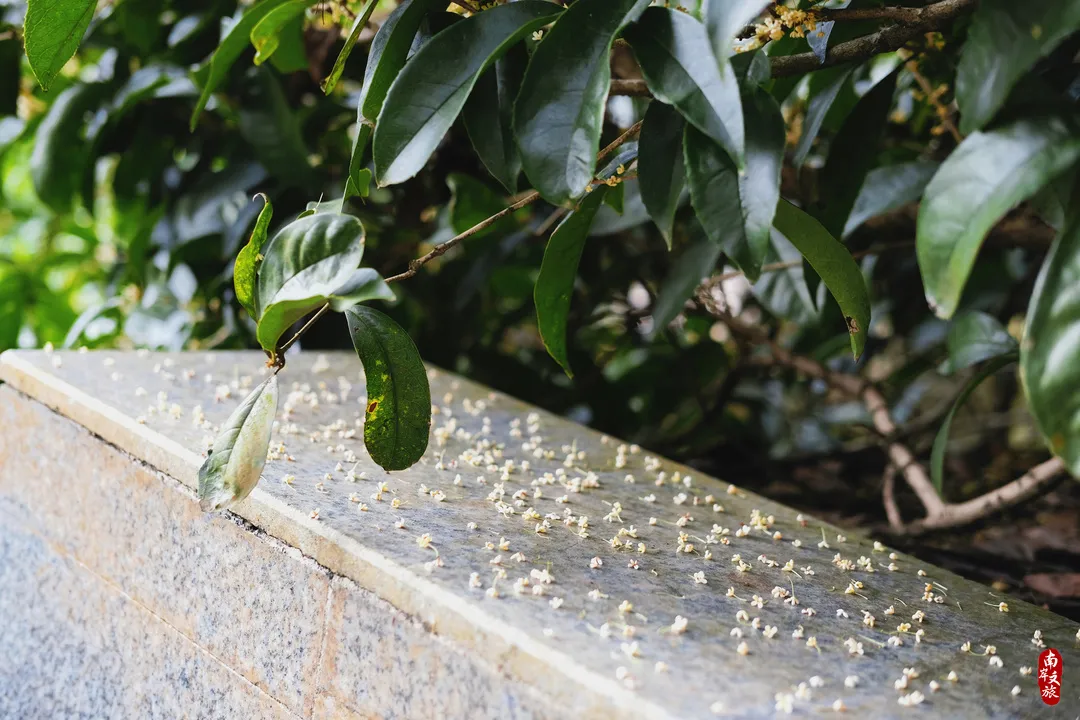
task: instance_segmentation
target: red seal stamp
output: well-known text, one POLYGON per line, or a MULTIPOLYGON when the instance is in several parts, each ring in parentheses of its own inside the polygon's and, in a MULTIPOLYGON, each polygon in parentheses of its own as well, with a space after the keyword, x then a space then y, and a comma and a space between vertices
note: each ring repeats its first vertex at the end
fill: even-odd
POLYGON ((1042 701, 1049 705, 1055 705, 1059 702, 1061 695, 1062 657, 1060 653, 1053 648, 1047 648, 1040 654, 1038 670, 1038 684, 1042 701))

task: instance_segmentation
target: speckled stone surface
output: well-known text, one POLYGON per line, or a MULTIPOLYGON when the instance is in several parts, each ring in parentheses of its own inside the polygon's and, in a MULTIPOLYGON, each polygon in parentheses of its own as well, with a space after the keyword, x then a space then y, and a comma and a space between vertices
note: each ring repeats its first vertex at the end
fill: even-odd
MULTIPOLYGON (((269 567, 247 540, 205 530, 203 554, 161 552, 152 562, 176 565, 175 578, 198 578, 178 599, 141 584, 137 562, 99 557, 92 561, 180 618, 193 602, 200 619, 212 601, 235 592, 204 587, 227 565, 267 576, 246 603, 278 608, 278 600, 253 597, 285 585, 304 604, 302 587, 326 588, 321 607, 306 607, 292 623, 293 644, 281 643, 300 681, 273 675, 275 642, 251 642, 238 658, 265 649, 263 686, 293 709, 323 717, 570 717, 763 717, 788 708, 805 716, 831 713, 836 700, 859 717, 1075 717, 1080 711, 1080 648, 1074 623, 915 560, 808 517, 720 481, 632 448, 445 373, 432 370, 433 438, 425 459, 409 471, 387 474, 369 461, 362 444, 363 380, 357 358, 344 354, 293 356, 283 374, 279 422, 262 483, 235 513, 311 558, 327 573, 309 582, 269 567), (1035 677, 1019 672, 1038 663, 1034 631, 1064 655, 1064 700, 1054 709, 1040 703, 1035 677), (301 669, 311 647, 325 647, 313 691, 301 669), (325 637, 305 642, 309 620, 322 614, 325 637)), ((190 487, 213 431, 264 372, 259 354, 19 353, 0 358, 8 405, 18 390, 190 487)), ((129 523, 169 539, 225 524, 258 537, 226 519, 201 517, 189 493, 159 503, 150 487, 129 497, 80 501, 92 507, 78 522, 93 524, 95 503, 129 509, 129 523)), ((39 499, 48 528, 78 516, 59 500, 39 499)), ((121 470, 87 470, 89 487, 80 493, 108 494, 107 480, 121 470)), ((198 643, 238 644, 220 629, 199 634, 198 622, 190 632, 198 643)), ((129 555, 149 554, 145 537, 130 527, 126 548, 129 555)), ((281 600, 279 615, 297 612, 281 600)), ((11 481, 0 469, 0 492, 11 481)))

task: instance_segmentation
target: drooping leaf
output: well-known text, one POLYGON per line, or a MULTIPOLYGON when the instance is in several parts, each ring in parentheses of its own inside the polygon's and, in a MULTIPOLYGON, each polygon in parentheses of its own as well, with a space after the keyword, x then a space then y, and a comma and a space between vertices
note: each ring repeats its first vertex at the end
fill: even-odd
POLYGON ((751 282, 756 281, 769 246, 769 236, 779 194, 779 183, 785 137, 783 120, 776 102, 762 88, 752 88, 744 99, 743 106, 746 122, 746 166, 742 174, 737 170, 730 158, 717 144, 689 124, 684 132, 684 158, 692 205, 707 234, 747 276, 751 282))
POLYGON ((852 64, 818 70, 810 75, 808 91, 809 101, 802 125, 802 131, 793 153, 793 164, 797 167, 801 167, 810 151, 825 119, 829 111, 844 85, 848 83, 854 70, 852 64))
POLYGON ((1060 0, 982 0, 975 10, 966 40, 962 47, 956 78, 956 97, 960 112, 960 131, 966 135, 984 127, 1001 107, 1018 80, 1023 77, 1035 62, 1048 54, 1071 34, 1080 29, 1080 3, 1060 0))
POLYGON ((845 246, 837 240, 814 218, 782 198, 776 210, 774 225, 802 254, 838 303, 846 322, 854 357, 858 359, 864 348, 870 321, 871 309, 866 285, 858 265, 845 246))
POLYGON ((773 228, 770 237, 770 249, 765 257, 766 263, 784 263, 785 267, 762 273, 759 279, 751 287, 751 291, 761 304, 776 316, 803 325, 815 322, 819 319, 819 308, 808 287, 802 255, 779 231, 773 228))
POLYGON ((270 173, 287 186, 303 186, 309 182, 312 174, 298 118, 290 108, 280 84, 272 71, 263 67, 250 69, 244 87, 238 112, 240 134, 252 147, 258 160, 270 173))
POLYGON ((638 165, 641 196, 651 218, 659 229, 670 249, 675 214, 686 183, 682 145, 685 120, 671 107, 660 102, 651 102, 646 112, 640 135, 638 165))
POLYGON ((200 116, 212 94, 225 79, 232 65, 248 45, 252 30, 269 12, 291 0, 261 0, 246 10, 237 22, 233 24, 216 49, 208 62, 199 68, 194 75, 196 82, 201 88, 201 94, 197 102, 190 121, 190 129, 194 132, 200 116))
POLYGON ((534 291, 534 300, 537 312, 538 329, 545 346, 552 358, 556 360, 568 376, 572 377, 567 350, 567 320, 578 267, 590 227, 608 189, 607 185, 600 185, 581 200, 577 208, 569 213, 552 233, 547 244, 534 291))
POLYGON ((987 378, 991 376, 1004 367, 1013 363, 1018 359, 1018 353, 1015 348, 1004 355, 999 355, 993 358, 982 368, 968 380, 954 403, 944 418, 933 443, 930 464, 930 471, 932 483, 940 494, 943 488, 944 464, 948 443, 948 438, 952 422, 957 412, 979 385, 987 378))
POLYGON ((721 62, 733 54, 733 42, 743 28, 757 18, 770 3, 769 0, 705 0, 702 9, 702 15, 715 57, 721 62))
POLYGON ((651 91, 660 100, 677 108, 690 123, 723 147, 739 167, 743 165, 744 145, 744 131, 738 84, 730 64, 726 62, 718 63, 710 51, 709 40, 704 26, 689 14, 668 8, 652 7, 643 12, 640 20, 626 30, 625 37, 630 43, 651 91))
POLYGON ((302 14, 295 17, 283 26, 278 33, 278 48, 270 58, 271 65, 280 73, 287 74, 303 70, 310 71, 310 63, 307 53, 304 28, 305 24, 305 18, 302 14))
POLYGON ((378 0, 369 0, 364 10, 357 15, 344 44, 329 75, 324 80, 321 86, 324 93, 328 95, 333 91, 343 72, 346 63, 361 33, 366 26, 374 10, 378 4, 378 0))
POLYGON ((52 81, 71 57, 75 54, 92 19, 97 5, 97 0, 28 0, 23 32, 27 57, 31 68, 43 89, 47 91, 52 81))
POLYGON ((660 289, 652 311, 653 326, 652 335, 660 334, 671 321, 675 319, 683 309, 686 302, 693 294, 698 285, 713 272, 723 250, 709 239, 699 225, 693 224, 691 231, 691 241, 674 262, 660 289))
POLYGON ((622 28, 641 14, 650 0, 578 0, 567 9, 539 43, 529 63, 514 109, 514 129, 526 177, 547 201, 559 205, 584 193, 593 176, 610 80, 610 52, 613 41, 622 28))
POLYGON ((431 398, 426 370, 414 344, 406 331, 385 315, 365 306, 358 306, 345 311, 354 347, 364 367, 367 386, 367 404, 365 412, 364 439, 367 450, 373 460, 387 471, 403 470, 416 463, 423 455, 427 447, 430 432, 431 398))
POLYGON ((1041 268, 1030 300, 1021 347, 1020 372, 1031 413, 1054 454, 1060 456, 1073 476, 1080 477, 1080 395, 1077 391, 1080 368, 1080 194, 1074 190, 1065 226, 1055 241, 1041 268))
POLYGON ((455 24, 434 36, 407 62, 388 92, 374 129, 373 148, 376 180, 383 186, 402 182, 414 176, 424 165, 457 117, 479 76, 514 44, 559 13, 559 6, 538 0, 521 0, 514 3, 494 7, 455 24))
POLYGON ((952 321, 947 337, 948 359, 941 370, 946 373, 952 373, 972 366, 990 358, 1017 351, 1017 343, 1002 324, 994 317, 984 312, 972 311, 958 316, 952 321))
POLYGON ((924 189, 938 168, 938 163, 920 160, 875 168, 868 173, 846 223, 843 234, 847 236, 868 220, 917 201, 921 196, 924 189))
POLYGON ((390 290, 374 271, 358 268, 364 250, 364 230, 359 220, 353 216, 324 212, 301 218, 285 226, 264 247, 264 259, 257 275, 256 314, 258 318, 257 339, 265 350, 274 351, 284 332, 294 323, 308 313, 328 302, 334 310, 342 311, 363 300, 393 298, 390 290))
POLYGON ((66 89, 56 97, 36 131, 36 139, 29 162, 30 172, 35 191, 43 203, 58 213, 65 213, 71 210, 82 181, 83 171, 87 161, 88 147, 82 132, 86 112, 100 96, 101 86, 93 84, 77 84, 66 89))
POLYGON ((513 104, 521 85, 528 59, 526 48, 519 44, 509 49, 504 57, 496 62, 495 66, 482 73, 462 111, 462 118, 471 142, 478 156, 491 175, 510 193, 516 192, 521 168, 521 160, 513 134, 513 104))
POLYGON ((250 317, 257 320, 255 295, 256 287, 256 273, 262 259, 261 250, 266 241, 268 227, 272 217, 273 207, 266 195, 260 195, 264 203, 248 242, 239 252, 234 267, 234 288, 237 299, 245 309, 250 317))
POLYGON ((928 303, 939 317, 948 318, 954 313, 982 242, 992 226, 1014 206, 1034 193, 1080 157, 1080 131, 1075 117, 1043 116, 1022 119, 988 132, 976 132, 966 138, 941 166, 926 188, 918 217, 916 249, 928 303))
POLYGON ((250 40, 256 51, 254 65, 260 65, 271 57, 279 47, 280 43, 279 35, 284 27, 300 16, 318 0, 288 0, 283 4, 278 6, 266 14, 252 29, 250 35, 250 40))
POLYGON ((821 176, 822 205, 818 216, 825 228, 834 236, 841 235, 867 174, 877 163, 877 150, 892 104, 898 72, 894 71, 881 80, 860 99, 845 120, 837 134, 839 140, 831 144, 821 176))
POLYGON ((277 375, 273 374, 254 389, 225 422, 198 474, 198 494, 201 508, 204 512, 222 510, 230 507, 246 498, 258 483, 265 463, 278 403, 278 386, 277 375))

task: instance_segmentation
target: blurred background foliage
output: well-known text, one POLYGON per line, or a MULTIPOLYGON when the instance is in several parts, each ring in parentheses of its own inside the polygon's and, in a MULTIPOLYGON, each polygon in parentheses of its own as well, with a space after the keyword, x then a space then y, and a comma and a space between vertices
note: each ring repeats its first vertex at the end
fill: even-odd
MULTIPOLYGON (((187 125, 198 94, 189 70, 206 59, 244 8, 234 0, 120 0, 101 4, 79 51, 45 93, 30 74, 19 35, 26 4, 7 0, 0 14, 0 347, 103 347, 200 350, 255 347, 254 326, 232 294, 232 264, 262 205, 252 195, 265 192, 275 206, 273 230, 300 214, 313 198, 339 199, 348 169, 366 51, 374 29, 364 31, 336 90, 326 97, 318 87, 334 62, 359 3, 317 5, 282 32, 282 45, 268 63, 255 67, 247 48, 192 133, 187 125)), ((397 288, 398 301, 387 310, 412 336, 426 360, 538 405, 834 519, 880 527, 883 459, 864 407, 790 371, 751 363, 750 349, 697 303, 689 303, 673 324, 653 331, 651 316, 659 290, 692 241, 693 228, 677 223, 672 252, 647 216, 634 179, 624 182, 621 208, 603 207, 583 256, 570 317, 571 381, 548 356, 537 333, 532 293, 555 208, 540 201, 464 243, 397 288)), ((801 174, 789 163, 783 171, 784 195, 813 199, 832 141, 874 83, 899 66, 894 104, 874 166, 908 165, 909 179, 871 172, 844 239, 860 262, 873 299, 873 327, 858 369, 882 387, 905 438, 916 451, 927 454, 938 426, 971 372, 948 367, 950 334, 972 310, 987 314, 1017 337, 1038 268, 1055 233, 1024 205, 991 234, 953 321, 937 320, 927 307, 914 251, 915 201, 936 166, 956 145, 948 121, 957 44, 935 32, 918 41, 918 66, 891 52, 840 77, 827 69, 774 86, 788 123, 788 152, 807 155, 801 174), (822 88, 836 84, 835 98, 818 117, 817 142, 798 144, 822 88)), ((421 173, 410 181, 346 202, 368 231, 365 263, 387 276, 403 271, 409 260, 503 208, 509 199, 476 158, 460 121, 421 173)), ((986 490, 1046 457, 1012 373, 1000 373, 979 387, 954 421, 946 496, 957 499, 986 490)), ((1071 484, 1041 505, 1042 521, 1029 509, 998 530, 937 540, 916 550, 974 576, 1019 586, 1025 573, 1076 566, 1080 545, 1075 515, 1059 516, 1075 493, 1071 484), (1065 539, 1016 545, 1018 537, 1048 523, 1065 539)), ((735 272, 721 276, 714 291, 741 320, 758 325, 796 351, 842 371, 856 371, 838 308, 829 302, 819 311, 799 293, 803 265, 794 262, 751 285, 735 272)), ((642 118, 646 100, 612 96, 608 104, 604 144, 642 118)), ((331 313, 303 337, 304 350, 351 347, 343 318, 331 313)), ((1043 80, 1066 89, 1076 82, 1074 37, 1047 61, 1043 80)), ((612 59, 615 77, 637 76, 628 48, 617 45, 612 59)), ((806 39, 787 37, 786 53, 808 48, 806 39)), ((387 2, 371 18, 376 26, 394 5, 387 2)), ((902 495, 901 505, 917 515, 917 505, 902 495)))

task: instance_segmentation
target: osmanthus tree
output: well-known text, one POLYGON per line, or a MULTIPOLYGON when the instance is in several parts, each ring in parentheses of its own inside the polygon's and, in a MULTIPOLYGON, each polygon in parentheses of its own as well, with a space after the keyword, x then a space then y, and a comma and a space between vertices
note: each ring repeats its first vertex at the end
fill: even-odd
MULTIPOLYGON (((236 209, 256 224, 232 269, 234 291, 275 371, 232 415, 202 470, 199 489, 205 508, 224 508, 250 493, 263 466, 286 350, 326 311, 343 312, 369 384, 364 438, 373 459, 388 470, 407 468, 426 450, 431 407, 425 371, 408 333, 368 302, 393 299, 392 287, 471 238, 521 235, 520 209, 543 204, 552 211, 524 233, 548 238, 532 287, 536 327, 549 356, 570 376, 574 341, 568 329, 577 287, 604 285, 604 268, 580 263, 601 218, 624 229, 651 221, 653 236, 675 255, 649 304, 644 336, 660 338, 692 307, 720 320, 737 339, 739 356, 796 369, 863 403, 889 457, 890 476, 900 474, 922 502, 927 516, 905 526, 888 491, 885 499, 894 528, 911 532, 958 524, 1032 496, 1065 470, 1080 477, 1080 133, 1078 51, 1080 3, 1057 0, 944 0, 886 5, 880 2, 709 0, 678 7, 641 0, 518 0, 477 5, 475 0, 405 0, 390 8, 299 0, 256 0, 227 17, 213 46, 200 31, 236 5, 210 1, 188 16, 164 1, 28 0, 21 30, 13 18, 1 56, 19 36, 49 109, 37 123, 30 166, 35 193, 60 217, 95 208, 93 173, 58 161, 74 151, 91 157, 122 115, 144 102, 181 99, 191 109, 189 131, 210 133, 199 153, 228 162, 220 128, 235 128, 255 150, 259 168, 310 202, 308 208, 270 234, 271 202, 236 209), (949 325, 949 372, 977 368, 939 429, 927 466, 902 442, 884 395, 859 375, 798 352, 728 308, 718 288, 734 275, 744 276, 755 301, 776 319, 844 338, 854 361, 866 352, 878 309, 887 310, 889 297, 871 299, 874 258, 897 248, 859 244, 860 227, 920 200, 914 249, 928 307, 949 325), (950 423, 957 408, 983 378, 1018 361, 1028 406, 1055 457, 986 495, 958 504, 943 501, 942 476, 950 423), (474 179, 451 176, 453 227, 393 277, 363 266, 366 201, 399 184, 411 189, 439 157, 453 129, 463 127, 479 165, 506 193, 505 207, 495 212, 487 195, 463 192, 474 179), (1027 320, 1018 343, 995 318, 964 300, 984 244, 1020 204, 1057 233, 1026 300, 1027 320), (326 119, 294 116, 277 77, 304 70, 316 75, 323 93, 356 109, 348 146, 321 144, 313 162, 300 126, 326 119), (95 22, 118 34, 128 68, 102 70, 117 58, 96 55, 98 81, 62 72, 95 22), (325 201, 322 159, 344 157, 333 201, 325 201), (350 95, 352 50, 368 45, 363 74, 350 95), (611 142, 603 142, 614 113, 632 117, 611 142), (168 28, 167 52, 156 54, 160 22, 168 28), (344 33, 325 33, 326 17, 345 21, 344 33), (328 71, 314 61, 340 47, 328 71)), ((158 227, 153 203, 145 203, 132 233, 158 227)), ((120 158, 115 174, 134 189, 142 181, 120 158)), ((155 128, 138 129, 132 147, 152 148, 155 128)), ((483 257, 489 265, 512 253, 513 243, 483 257)))

